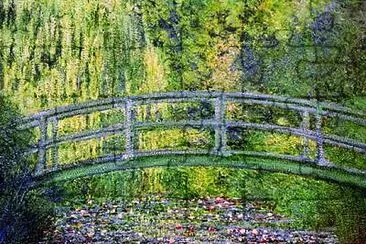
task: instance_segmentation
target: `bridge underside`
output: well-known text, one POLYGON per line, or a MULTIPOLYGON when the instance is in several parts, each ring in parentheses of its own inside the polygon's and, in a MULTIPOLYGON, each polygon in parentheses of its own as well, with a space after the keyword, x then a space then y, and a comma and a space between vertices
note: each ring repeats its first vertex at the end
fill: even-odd
POLYGON ((348 185, 359 188, 366 189, 366 179, 363 175, 355 174, 338 169, 315 165, 311 163, 307 164, 283 160, 247 157, 248 156, 235 156, 225 157, 202 155, 164 155, 160 156, 155 156, 141 157, 130 160, 112 161, 96 164, 80 165, 59 171, 51 172, 37 178, 37 186, 41 186, 45 184, 71 180, 84 177, 103 174, 116 171, 130 170, 147 168, 162 167, 190 167, 194 166, 199 167, 223 167, 243 169, 254 170, 260 170, 277 173, 293 174, 331 182, 348 185))

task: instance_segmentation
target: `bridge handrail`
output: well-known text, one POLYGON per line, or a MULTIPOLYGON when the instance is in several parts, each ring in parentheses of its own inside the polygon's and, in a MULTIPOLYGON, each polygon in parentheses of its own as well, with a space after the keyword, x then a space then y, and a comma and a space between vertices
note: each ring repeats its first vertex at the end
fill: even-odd
MULTIPOLYGON (((324 143, 354 150, 366 154, 366 143, 359 142, 351 139, 333 135, 325 135, 321 130, 323 117, 327 116, 340 118, 351 121, 361 125, 366 125, 366 113, 339 106, 334 104, 302 99, 264 94, 229 92, 190 91, 159 93, 126 97, 110 98, 92 101, 86 103, 70 105, 46 110, 34 115, 22 119, 21 124, 23 128, 40 127, 41 134, 37 149, 33 148, 31 152, 38 152, 38 162, 36 170, 39 174, 45 171, 46 155, 47 149, 53 147, 53 160, 54 167, 58 168, 58 146, 62 143, 91 139, 124 132, 126 147, 125 158, 132 158, 141 154, 134 149, 134 131, 138 128, 145 127, 149 128, 159 126, 171 127, 184 126, 213 128, 215 132, 215 139, 214 152, 219 155, 226 155, 234 152, 227 149, 226 137, 227 131, 230 127, 252 128, 262 130, 275 131, 300 136, 305 139, 304 152, 300 157, 285 155, 270 156, 296 161, 300 158, 302 162, 311 161, 308 156, 309 147, 308 139, 315 140, 317 145, 316 163, 321 166, 335 166, 330 162, 326 161, 324 153, 324 143), (174 102, 191 102, 193 101, 211 101, 214 105, 214 118, 206 120, 184 121, 176 122, 172 121, 162 122, 136 122, 133 111, 135 106, 147 103, 174 102), (241 121, 227 120, 225 115, 226 109, 226 102, 237 102, 278 107, 301 112, 302 122, 300 128, 296 128, 267 124, 246 123, 241 121), (63 136, 58 136, 58 120, 65 118, 115 108, 124 108, 125 120, 121 123, 105 128, 63 136), (310 130, 310 114, 315 115, 315 130, 310 130), (47 132, 48 124, 52 124, 52 136, 48 139, 47 132)), ((258 152, 257 156, 264 155, 258 152)))
MULTIPOLYGON (((82 111, 88 108, 112 105, 115 104, 123 104, 127 98, 133 101, 154 100, 159 100, 180 99, 189 98, 198 100, 202 100, 204 98, 215 98, 219 97, 223 94, 228 100, 240 100, 244 99, 248 100, 252 99, 253 102, 258 101, 264 101, 264 104, 271 104, 276 105, 272 102, 279 102, 289 104, 307 106, 305 107, 296 107, 299 108, 306 109, 306 107, 315 109, 315 110, 307 110, 313 113, 319 105, 324 109, 327 109, 331 115, 331 111, 344 115, 351 115, 362 119, 366 119, 366 113, 349 108, 337 105, 337 104, 325 102, 318 102, 315 100, 310 100, 294 98, 283 96, 251 93, 231 92, 221 93, 223 92, 195 91, 190 91, 188 92, 178 92, 156 93, 126 97, 114 98, 108 98, 90 101, 78 104, 74 104, 48 109, 27 117, 22 120, 23 123, 41 118, 42 117, 49 117, 65 113, 79 110, 82 111)), ((328 114, 323 112, 323 116, 328 114)))

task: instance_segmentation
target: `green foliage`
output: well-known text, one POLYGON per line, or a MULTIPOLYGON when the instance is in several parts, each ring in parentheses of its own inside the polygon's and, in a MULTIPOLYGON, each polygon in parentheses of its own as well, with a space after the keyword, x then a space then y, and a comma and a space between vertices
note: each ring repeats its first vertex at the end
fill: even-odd
POLYGON ((29 192, 32 185, 34 183, 31 175, 32 169, 29 160, 24 159, 24 153, 29 150, 29 146, 32 141, 32 134, 28 131, 18 129, 18 120, 20 115, 15 106, 10 102, 8 98, 0 94, 0 190, 0 243, 9 243, 30 242, 38 240, 45 228, 49 226, 52 209, 48 203, 40 195, 35 192, 29 192))
POLYGON ((11 103, 9 99, 2 94, 0 94, 0 163, 0 181, 1 189, 6 190, 2 187, 6 187, 15 178, 20 174, 24 174, 24 167, 27 166, 25 161, 22 156, 22 155, 28 148, 31 141, 32 135, 29 131, 20 131, 17 127, 17 120, 20 116, 15 106, 11 103))
POLYGON ((97 1, 46 1, 36 2, 28 1, 6 1, 1 4, 2 17, 0 33, 1 55, 0 66, 1 88, 16 99, 24 113, 30 113, 41 109, 99 98, 165 90, 248 90, 297 96, 314 95, 318 92, 328 99, 352 98, 355 94, 365 94, 365 82, 358 77, 364 77, 365 56, 362 50, 362 31, 359 20, 362 16, 350 14, 362 6, 350 0, 345 6, 329 0, 296 2, 260 0, 248 1, 196 1, 192 0, 174 1, 111 1, 101 3, 97 1), (311 31, 318 17, 326 12, 333 13, 335 25, 327 37, 327 43, 315 46, 311 31), (245 54, 246 47, 253 51, 255 67, 250 65, 254 76, 248 76, 245 63, 248 58, 245 54))

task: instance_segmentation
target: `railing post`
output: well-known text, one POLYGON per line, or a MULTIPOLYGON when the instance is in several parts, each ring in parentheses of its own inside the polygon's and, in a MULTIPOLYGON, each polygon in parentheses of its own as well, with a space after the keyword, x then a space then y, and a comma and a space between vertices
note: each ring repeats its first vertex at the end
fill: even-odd
POLYGON ((215 128, 215 152, 221 155, 225 155, 226 143, 226 135, 225 114, 225 107, 226 109, 224 96, 223 92, 220 96, 215 99, 215 123, 216 121, 215 128))
POLYGON ((45 168, 46 160, 46 151, 47 131, 47 120, 45 117, 41 117, 41 118, 39 121, 40 134, 40 138, 38 144, 38 162, 36 166, 35 173, 37 175, 43 174, 42 173, 45 168))
POLYGON ((127 99, 125 103, 125 120, 124 122, 126 151, 126 155, 127 159, 132 158, 133 158, 134 154, 134 120, 133 105, 133 101, 129 99, 127 99))
POLYGON ((323 166, 327 165, 327 163, 325 159, 324 146, 324 141, 323 136, 321 131, 322 127, 322 121, 321 108, 319 104, 317 106, 317 110, 315 116, 316 121, 315 122, 316 134, 317 152, 317 164, 323 166))
MULTIPOLYGON (((302 114, 301 130, 302 128, 305 134, 307 129, 308 130, 310 127, 310 116, 308 111, 304 111, 302 114)), ((307 159, 309 155, 309 141, 308 137, 305 136, 301 139, 303 139, 303 148, 302 157, 307 159)))
POLYGON ((52 158, 53 167, 57 168, 59 163, 58 158, 58 144, 56 143, 58 135, 58 119, 55 117, 53 117, 52 120, 52 139, 53 143, 52 158))

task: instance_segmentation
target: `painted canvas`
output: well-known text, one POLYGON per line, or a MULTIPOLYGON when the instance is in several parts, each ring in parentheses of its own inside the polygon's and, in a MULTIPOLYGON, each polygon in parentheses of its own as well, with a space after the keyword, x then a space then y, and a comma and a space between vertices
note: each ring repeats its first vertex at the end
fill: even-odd
POLYGON ((366 243, 366 0, 76 0, 0 0, 0 243, 366 243))

